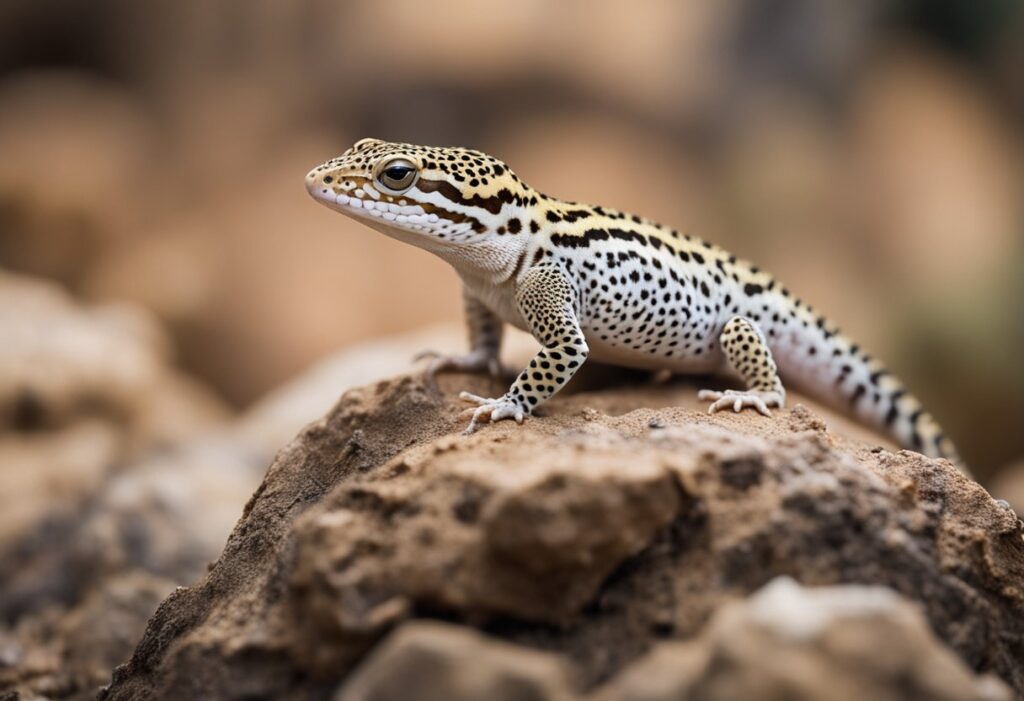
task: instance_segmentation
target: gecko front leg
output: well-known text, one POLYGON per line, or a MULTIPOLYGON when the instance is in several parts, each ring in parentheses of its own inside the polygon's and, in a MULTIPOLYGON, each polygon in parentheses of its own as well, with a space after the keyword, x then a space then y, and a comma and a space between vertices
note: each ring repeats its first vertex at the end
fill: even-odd
POLYGON ((444 356, 434 351, 426 351, 415 356, 414 360, 431 359, 425 371, 428 378, 433 380, 437 374, 444 372, 486 373, 493 377, 510 377, 515 373, 500 363, 499 355, 503 334, 503 323, 495 314, 465 288, 463 290, 464 314, 468 330, 470 350, 466 355, 444 356))
POLYGON ((783 407, 785 400, 785 391, 778 375, 776 365, 763 335, 753 322, 743 317, 737 316, 731 318, 723 328, 719 342, 728 362, 743 378, 747 385, 746 391, 728 390, 721 392, 702 389, 698 394, 699 399, 711 401, 709 414, 731 407, 736 413, 749 406, 766 416, 770 416, 769 407, 783 407))
POLYGON ((464 392, 459 396, 480 406, 467 411, 472 417, 466 429, 467 434, 473 433, 480 422, 511 418, 519 422, 560 389, 576 372, 586 359, 589 352, 573 301, 573 289, 561 267, 552 263, 542 263, 528 271, 516 290, 516 304, 531 333, 544 346, 503 396, 498 398, 486 398, 464 392))

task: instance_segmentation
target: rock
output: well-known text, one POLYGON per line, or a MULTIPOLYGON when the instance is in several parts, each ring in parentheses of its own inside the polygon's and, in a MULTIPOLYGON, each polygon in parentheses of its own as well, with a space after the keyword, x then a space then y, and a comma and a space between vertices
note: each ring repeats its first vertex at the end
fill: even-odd
MULTIPOLYGON (((177 578, 182 569, 149 547, 149 539, 139 538, 141 524, 160 517, 158 507, 142 513, 145 498, 123 498, 141 464, 158 462, 157 454, 185 441, 199 440, 225 422, 229 412, 215 396, 171 367, 167 342, 159 327, 141 310, 131 307, 81 307, 54 286, 28 278, 0 273, 0 562, 4 563, 0 586, 0 621, 12 622, 53 602, 72 603, 82 600, 94 582, 130 563, 141 566, 146 559, 149 572, 177 578), (131 518, 116 517, 128 510, 134 510, 131 518), (119 532, 111 527, 115 521, 124 526, 119 532)), ((176 529, 168 536, 179 549, 183 535, 176 529)), ((204 560, 219 551, 217 543, 203 554, 204 560)), ((174 508, 169 498, 163 511, 174 508)))
POLYGON ((624 470, 636 456, 625 444, 611 445, 593 462, 579 461, 584 440, 568 438, 561 446, 533 435, 501 446, 496 454, 470 461, 453 445, 431 446, 427 456, 406 455, 389 468, 409 467, 409 473, 380 485, 354 484, 338 493, 332 508, 307 515, 298 521, 294 568, 289 576, 289 612, 294 624, 297 654, 325 672, 365 650, 366 645, 419 606, 557 626, 568 625, 595 596, 601 584, 614 569, 645 547, 678 514, 680 497, 671 475, 649 454, 624 470), (504 464, 520 464, 525 469, 506 471, 504 464), (531 465, 531 457, 544 454, 545 461, 531 465), (334 650, 326 641, 339 637, 339 646, 334 650))
POLYGON ((859 701, 914 698, 944 700, 1010 701, 1011 693, 1003 683, 991 677, 975 677, 951 651, 936 640, 919 608, 887 587, 855 585, 805 588, 785 576, 775 579, 748 599, 726 603, 714 614, 702 635, 690 642, 661 642, 604 688, 593 701, 646 701, 764 699, 859 701))
POLYGON ((568 701, 576 696, 570 692, 566 667, 556 656, 492 639, 464 627, 432 622, 413 621, 403 624, 383 641, 353 673, 349 682, 335 694, 334 701, 403 701, 414 698, 419 701, 568 701))
POLYGON ((0 698, 9 692, 28 698, 91 698, 112 667, 127 658, 157 604, 177 585, 197 580, 219 552, 243 501, 255 486, 262 463, 248 464, 243 445, 217 437, 230 413, 215 395, 173 367, 165 334, 149 315, 131 306, 84 307, 53 285, 0 272, 0 698))
POLYGON ((90 589, 81 604, 67 612, 51 608, 43 615, 22 619, 13 636, 0 634, 0 692, 11 691, 23 698, 92 699, 95 691, 108 677, 110 668, 127 658, 156 606, 173 588, 173 582, 138 571, 108 578, 103 586, 90 589))
POLYGON ((25 277, 0 274, 0 456, 0 692, 91 697, 114 665, 125 661, 157 604, 172 587, 196 582, 219 555, 227 537, 277 449, 305 424, 323 414, 354 378, 411 368, 414 349, 446 344, 453 349, 462 341, 462 331, 447 326, 346 351, 271 395, 235 420, 207 390, 173 369, 167 337, 151 317, 130 306, 90 307, 78 304, 54 286, 25 277), (146 605, 132 608, 135 624, 126 623, 114 592, 134 584, 146 605), (66 628, 82 618, 94 624, 89 645, 71 645, 66 628), (159 595, 150 595, 149 580, 162 583, 159 595))
MULTIPOLYGON (((306 698, 348 693, 348 684, 382 678, 380 658, 413 666, 426 642, 389 644, 391 631, 433 619, 480 630, 496 640, 552 656, 566 666, 572 694, 601 694, 661 646, 703 640, 704 655, 718 644, 715 631, 739 625, 725 607, 784 574, 808 587, 856 585, 888 588, 843 594, 799 592, 819 614, 801 621, 812 639, 800 642, 794 659, 820 660, 820 670, 852 659, 866 687, 897 695, 905 682, 929 692, 918 666, 954 654, 965 667, 949 672, 948 698, 976 698, 999 685, 972 678, 973 673, 995 673, 1019 693, 1024 692, 1024 544, 1015 517, 949 464, 904 451, 894 453, 851 439, 842 422, 797 406, 770 419, 750 414, 707 416, 689 385, 602 387, 582 377, 575 394, 557 397, 542 416, 519 426, 506 421, 464 438, 456 389, 494 395, 500 386, 482 378, 446 375, 437 389, 417 377, 400 377, 348 392, 328 415, 306 428, 275 460, 204 581, 173 593, 158 609, 128 664, 118 668, 101 698, 306 698), (889 602, 860 608, 866 638, 833 636, 830 622, 852 600, 889 602), (907 642, 904 655, 892 663, 907 674, 872 668, 880 661, 864 652, 884 645, 887 634, 907 642), (919 606, 928 627, 909 623, 897 594, 919 606)), ((695 657, 686 663, 695 688, 717 674, 695 657)), ((776 587, 749 604, 755 621, 781 597, 776 587)), ((779 647, 776 629, 757 639, 768 648, 779 647)), ((502 679, 508 670, 491 666, 485 678, 502 679)), ((531 676, 533 687, 554 694, 549 684, 531 676)), ((462 643, 440 643, 448 654, 462 643)))
POLYGON ((83 307, 55 286, 27 277, 0 272, 0 437, 43 430, 57 431, 94 418, 117 428, 127 449, 177 441, 206 431, 229 416, 226 407, 213 394, 171 367, 169 342, 153 318, 140 308, 127 305, 83 307))

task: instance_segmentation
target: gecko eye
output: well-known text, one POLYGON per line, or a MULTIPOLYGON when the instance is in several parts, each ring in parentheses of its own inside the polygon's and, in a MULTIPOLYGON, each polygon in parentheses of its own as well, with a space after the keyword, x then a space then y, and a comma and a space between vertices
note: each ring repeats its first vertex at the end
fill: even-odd
POLYGON ((412 185, 417 175, 417 169, 415 165, 409 161, 404 159, 396 159, 387 163, 377 175, 377 181, 382 185, 389 190, 399 192, 406 190, 412 185))

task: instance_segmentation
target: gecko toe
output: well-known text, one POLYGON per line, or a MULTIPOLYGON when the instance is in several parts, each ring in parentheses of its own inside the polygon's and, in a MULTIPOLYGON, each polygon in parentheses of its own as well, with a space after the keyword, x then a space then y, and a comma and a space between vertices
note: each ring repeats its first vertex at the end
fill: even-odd
POLYGON ((722 392, 707 390, 702 390, 697 394, 700 399, 712 402, 708 409, 708 413, 713 414, 731 408, 735 413, 739 413, 748 407, 752 408, 762 415, 770 418, 772 414, 768 406, 782 407, 782 398, 775 392, 726 390, 722 392))
MULTIPOLYGON (((465 401, 476 403, 478 405, 483 406, 494 400, 490 399, 464 391, 459 393, 459 398, 465 401)), ((473 409, 469 409, 466 411, 476 411, 473 409)))
POLYGON ((507 395, 497 398, 486 398, 466 392, 461 392, 459 396, 464 400, 476 403, 479 406, 467 408, 460 414, 460 418, 470 416, 470 422, 465 431, 466 435, 472 434, 481 423, 493 423, 505 419, 513 419, 517 424, 521 424, 525 420, 526 412, 514 399, 507 395))

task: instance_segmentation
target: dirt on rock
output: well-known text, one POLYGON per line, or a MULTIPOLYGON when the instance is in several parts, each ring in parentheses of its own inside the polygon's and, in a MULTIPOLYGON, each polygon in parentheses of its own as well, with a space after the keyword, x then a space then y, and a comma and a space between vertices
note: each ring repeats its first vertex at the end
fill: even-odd
POLYGON ((208 575, 194 587, 178 589, 160 605, 129 662, 116 670, 101 699, 258 698, 423 699, 722 698, 741 688, 746 698, 821 698, 840 677, 854 685, 841 688, 879 698, 1007 698, 1024 690, 1024 542, 1017 517, 948 463, 865 443, 841 421, 798 404, 767 419, 750 413, 706 415, 690 385, 603 387, 585 380, 521 427, 507 421, 463 437, 457 389, 495 395, 499 384, 471 376, 443 377, 439 388, 416 376, 405 376, 348 392, 328 415, 306 428, 274 461, 208 575), (800 689, 785 673, 811 669, 800 689), (664 676, 661 692, 635 683, 664 676), (941 665, 941 688, 922 670, 941 665), (779 675, 757 659, 778 660, 779 675), (424 664, 439 671, 423 681, 424 664))

